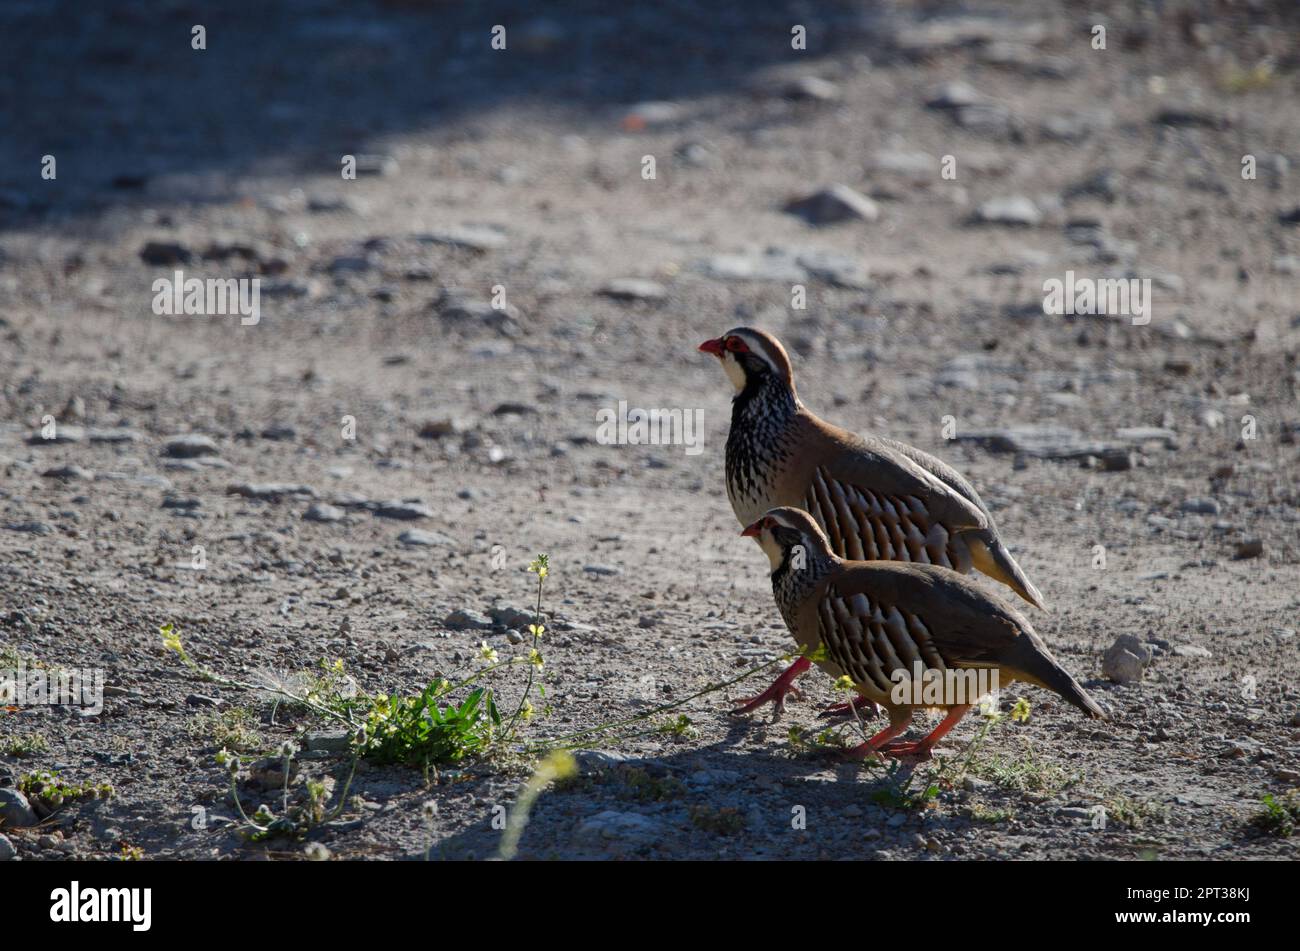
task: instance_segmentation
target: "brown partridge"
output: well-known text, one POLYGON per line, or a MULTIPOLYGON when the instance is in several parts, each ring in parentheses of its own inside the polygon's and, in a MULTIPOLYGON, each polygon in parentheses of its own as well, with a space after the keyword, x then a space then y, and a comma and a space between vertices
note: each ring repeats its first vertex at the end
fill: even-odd
POLYGON ((742 532, 757 539, 771 561, 774 596, 785 623, 807 654, 824 646, 818 665, 833 677, 849 676, 860 696, 886 708, 890 724, 850 753, 859 758, 878 753, 929 757, 930 751, 983 694, 1019 680, 1049 689, 1093 718, 1105 719, 1105 713, 1059 663, 1020 613, 955 571, 939 566, 885 561, 850 561, 839 558, 816 522, 803 509, 773 508, 742 532), (938 707, 948 711, 943 721, 919 743, 892 742, 909 727, 915 709, 938 707))
MULTIPOLYGON (((992 516, 969 481, 938 458, 895 440, 876 436, 860 436, 823 421, 804 406, 797 396, 790 359, 775 336, 742 326, 698 347, 716 356, 736 389, 725 461, 728 498, 740 523, 747 526, 774 506, 797 506, 811 513, 826 533, 834 552, 847 559, 904 561, 943 566, 965 574, 975 569, 1005 584, 1030 603, 1045 610, 1043 599, 999 538, 992 516)), ((798 661, 769 688, 736 710, 743 713, 772 700, 780 707, 795 678, 809 667, 806 661, 798 661)))

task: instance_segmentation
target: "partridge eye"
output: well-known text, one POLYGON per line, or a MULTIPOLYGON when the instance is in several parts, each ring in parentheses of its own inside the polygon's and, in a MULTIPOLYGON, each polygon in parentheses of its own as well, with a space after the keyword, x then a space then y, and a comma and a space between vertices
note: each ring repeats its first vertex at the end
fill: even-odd
POLYGON ((733 352, 748 352, 749 348, 739 337, 729 337, 725 342, 726 349, 733 352))

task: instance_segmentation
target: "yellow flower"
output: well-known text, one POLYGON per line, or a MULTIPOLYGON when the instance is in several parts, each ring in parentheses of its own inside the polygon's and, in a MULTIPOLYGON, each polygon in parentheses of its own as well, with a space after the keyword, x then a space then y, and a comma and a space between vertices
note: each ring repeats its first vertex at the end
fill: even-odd
POLYGON ((479 653, 482 659, 490 663, 495 664, 498 660, 498 653, 495 649, 491 647, 485 642, 481 642, 479 653))
POLYGON ((536 648, 530 649, 529 658, 529 662, 540 671, 543 669, 543 659, 541 653, 536 648))
POLYGON ((1027 722, 1030 715, 1030 705, 1027 699, 1022 697, 1018 699, 1013 708, 1011 715, 1012 719, 1017 722, 1027 722))
POLYGON ((545 631, 545 626, 537 624, 530 624, 528 628, 530 634, 535 638, 540 638, 545 631))
POLYGON ((162 636, 164 647, 178 653, 183 653, 179 631, 174 626, 172 622, 168 622, 167 624, 160 627, 159 631, 162 636))
POLYGON ((521 715, 524 720, 530 720, 534 713, 534 708, 530 701, 525 700, 521 708, 521 715))
POLYGON ((844 675, 837 679, 834 685, 834 689, 838 691, 855 691, 856 687, 852 678, 847 675, 844 675))

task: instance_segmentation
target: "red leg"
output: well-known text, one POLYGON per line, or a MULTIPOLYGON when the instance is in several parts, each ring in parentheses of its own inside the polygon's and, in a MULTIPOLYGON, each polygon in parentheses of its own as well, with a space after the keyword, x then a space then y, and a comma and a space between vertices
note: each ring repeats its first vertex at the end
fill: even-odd
POLYGON ((964 716, 972 705, 962 705, 949 708, 947 715, 932 732, 919 742, 903 742, 887 743, 878 751, 893 756, 915 756, 921 759, 929 759, 933 748, 941 738, 949 732, 964 716))
POLYGON ((829 718, 857 713, 869 718, 878 714, 882 710, 879 706, 861 695, 857 695, 850 700, 829 706, 819 713, 819 718, 829 718))
POLYGON ((742 705, 732 710, 733 714, 748 713, 770 702, 775 703, 778 715, 784 711, 784 703, 786 695, 793 693, 797 697, 802 696, 792 682, 811 667, 811 661, 804 657, 800 657, 768 688, 760 694, 740 700, 742 705))
POLYGON ((851 759, 860 760, 875 755, 879 749, 891 740, 907 730, 911 722, 912 714, 910 708, 900 707, 890 711, 890 724, 862 744, 846 752, 845 756, 851 759))

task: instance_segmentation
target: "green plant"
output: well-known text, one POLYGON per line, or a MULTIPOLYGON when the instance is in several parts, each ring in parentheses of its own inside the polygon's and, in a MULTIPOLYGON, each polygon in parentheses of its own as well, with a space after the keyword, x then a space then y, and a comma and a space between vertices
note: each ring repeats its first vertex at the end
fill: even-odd
POLYGON ((36 733, 30 735, 10 737, 0 740, 0 752, 16 758, 21 758, 39 753, 49 752, 50 746, 48 740, 43 734, 36 733))
POLYGON ((1300 789, 1291 789, 1277 797, 1270 793, 1261 798, 1261 807, 1251 820, 1251 824, 1261 832, 1278 837, 1288 838, 1294 835, 1300 823, 1300 789))
MULTIPOLYGON (((179 629, 170 621, 158 628, 164 645, 200 678, 226 686, 269 694, 280 704, 340 723, 349 730, 356 755, 380 762, 416 766, 427 770, 485 754, 514 737, 520 724, 532 718, 531 694, 544 665, 540 646, 545 630, 542 614, 542 594, 549 571, 549 557, 542 553, 528 567, 537 577, 536 599, 533 623, 528 627, 533 638, 528 655, 500 660, 495 649, 483 645, 479 655, 487 664, 455 683, 439 677, 413 697, 387 693, 367 694, 356 689, 339 660, 320 663, 320 670, 300 678, 267 677, 261 684, 238 681, 208 670, 190 658, 182 642, 179 629), (498 668, 527 664, 528 676, 518 705, 504 725, 492 688, 483 681, 498 668)), ((245 750, 254 745, 244 729, 248 723, 236 721, 219 725, 227 750, 245 750)))
POLYGON ((1102 804, 1107 820, 1112 820, 1132 829, 1141 829, 1150 821, 1162 820, 1168 817, 1169 810, 1167 806, 1147 800, 1137 799, 1118 793, 1112 793, 1104 799, 1102 804))
POLYGON ((38 811, 48 814, 69 803, 81 800, 94 799, 108 799, 113 795, 113 787, 107 783, 87 783, 77 784, 66 782, 60 778, 57 772, 41 771, 24 775, 18 782, 18 788, 38 811))
POLYGON ((360 714, 361 725, 357 734, 356 745, 362 756, 380 763, 407 765, 427 769, 433 766, 457 763, 466 758, 486 752, 491 746, 501 718, 491 691, 484 687, 477 687, 458 705, 450 703, 440 707, 439 701, 449 693, 451 685, 446 681, 435 681, 416 697, 392 697, 385 695, 366 697, 351 707, 360 714))
POLYGON ((333 810, 327 809, 333 781, 309 779, 304 782, 297 798, 291 798, 292 762, 298 751, 298 746, 290 741, 281 745, 279 752, 282 763, 283 784, 280 811, 278 815, 265 803, 261 803, 251 816, 246 811, 238 786, 241 770, 240 758, 224 748, 217 754, 216 762, 227 770, 230 786, 230 797, 243 822, 241 833, 251 841, 258 842, 278 836, 300 839, 316 827, 340 816, 345 806, 358 759, 353 758, 350 772, 333 810))
POLYGON ((215 713, 199 715, 191 721, 188 728, 192 735, 201 736, 208 739, 219 748, 241 753, 251 753, 266 747, 266 741, 256 726, 257 714, 247 706, 235 706, 215 713))
POLYGON ((693 826, 704 831, 724 836, 737 834, 745 830, 746 820, 742 813, 734 807, 713 807, 701 804, 690 806, 689 817, 693 826))
MULTIPOLYGON (((907 811, 917 811, 925 808, 939 796, 940 788, 939 783, 923 780, 917 785, 917 770, 906 768, 900 760, 893 760, 883 766, 884 772, 883 784, 872 792, 871 797, 872 801, 886 808, 907 811)), ((868 762, 864 765, 882 766, 878 761, 874 763, 868 762)))

